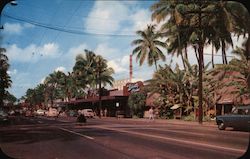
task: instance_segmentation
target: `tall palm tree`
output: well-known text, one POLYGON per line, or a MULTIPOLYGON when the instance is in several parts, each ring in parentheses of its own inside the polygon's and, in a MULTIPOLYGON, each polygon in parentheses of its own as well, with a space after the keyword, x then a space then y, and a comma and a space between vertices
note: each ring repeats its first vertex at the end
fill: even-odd
POLYGON ((135 47, 132 53, 134 56, 136 53, 136 58, 137 62, 139 59, 139 64, 142 65, 146 59, 149 66, 155 65, 155 69, 157 70, 157 63, 160 59, 161 60, 165 61, 165 56, 162 51, 161 49, 164 49, 166 46, 166 44, 158 39, 162 36, 155 31, 155 25, 148 25, 146 30, 142 31, 140 30, 135 33, 140 36, 140 39, 137 39, 132 42, 132 45, 135 45, 135 47))
POLYGON ((82 81, 85 88, 89 87, 90 90, 90 88, 94 89, 98 89, 99 95, 99 105, 98 110, 100 116, 101 106, 102 108, 101 98, 102 94, 101 89, 102 91, 102 86, 106 86, 108 84, 112 86, 112 82, 114 81, 112 75, 115 71, 107 65, 107 60, 102 57, 103 56, 97 55, 93 52, 88 50, 85 50, 85 56, 83 55, 78 55, 76 59, 76 62, 74 68, 73 67, 74 72, 78 78, 78 81, 82 81))
MULTIPOLYGON (((190 38, 190 43, 194 42, 199 46, 198 48, 199 58, 198 56, 199 70, 199 108, 201 113, 202 107, 202 74, 204 66, 203 57, 203 49, 207 41, 212 35, 216 35, 218 38, 222 49, 223 59, 223 63, 227 63, 226 54, 225 50, 227 43, 232 45, 232 41, 230 32, 234 32, 236 31, 241 32, 237 27, 239 23, 234 13, 236 13, 235 8, 241 8, 238 3, 237 5, 233 3, 221 1, 220 2, 208 1, 201 2, 197 3, 194 1, 167 1, 161 0, 155 3, 151 8, 153 11, 152 18, 160 21, 164 20, 168 15, 170 18, 163 26, 169 25, 169 23, 173 23, 179 26, 190 28, 195 28, 190 38), (213 12, 216 11, 216 13, 213 12)), ((201 114, 199 118, 199 123, 202 123, 202 119, 201 114)), ((239 19, 244 20, 238 16, 239 19)), ((179 30, 176 31, 179 32, 179 30)))
POLYGON ((70 99, 74 97, 78 97, 82 95, 83 95, 81 91, 80 92, 81 88, 78 87, 76 78, 75 77, 73 73, 68 72, 68 75, 65 75, 61 77, 63 78, 62 81, 60 90, 60 94, 61 92, 63 99, 64 97, 64 101, 70 101, 70 99))
POLYGON ((93 82, 95 78, 93 73, 95 65, 96 65, 95 60, 96 56, 94 52, 88 50, 84 50, 85 52, 85 54, 81 54, 77 55, 75 64, 73 68, 73 74, 74 74, 77 81, 77 85, 83 89, 87 88, 88 87, 94 87, 96 86, 94 82, 93 82))
POLYGON ((114 72, 114 70, 113 69, 108 67, 107 62, 108 61, 101 56, 99 54, 97 57, 96 55, 95 62, 96 64, 94 68, 93 74, 94 76, 92 77, 97 77, 94 80, 98 86, 99 98, 99 117, 101 117, 102 104, 101 98, 102 94, 102 83, 103 85, 110 84, 112 87, 112 83, 114 80, 112 76, 111 76, 114 72))
POLYGON ((52 107, 54 103, 55 102, 53 102, 56 97, 60 97, 58 93, 59 93, 59 89, 61 84, 62 84, 64 78, 62 78, 66 75, 63 72, 59 71, 54 71, 53 73, 49 74, 50 75, 45 78, 45 80, 46 92, 48 97, 52 107))

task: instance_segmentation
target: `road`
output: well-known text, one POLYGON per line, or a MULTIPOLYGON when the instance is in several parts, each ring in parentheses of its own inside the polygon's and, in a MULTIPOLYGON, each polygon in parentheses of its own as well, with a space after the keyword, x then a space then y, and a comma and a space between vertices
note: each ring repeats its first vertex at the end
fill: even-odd
POLYGON ((0 127, 0 147, 4 153, 16 159, 166 159, 233 159, 238 158, 244 154, 248 146, 249 138, 249 133, 245 132, 229 130, 224 131, 220 131, 214 126, 194 125, 188 124, 162 123, 151 121, 142 121, 119 119, 110 118, 94 119, 88 119, 87 124, 80 124, 73 121, 42 117, 22 117, 14 119, 16 120, 10 125, 0 127))

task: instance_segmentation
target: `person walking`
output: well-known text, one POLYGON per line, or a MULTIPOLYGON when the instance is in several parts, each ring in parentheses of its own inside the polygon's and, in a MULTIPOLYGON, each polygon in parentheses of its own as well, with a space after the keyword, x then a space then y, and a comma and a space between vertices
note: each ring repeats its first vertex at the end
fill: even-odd
POLYGON ((105 108, 104 112, 104 116, 107 117, 107 108, 105 108))
POLYGON ((154 112, 152 106, 149 110, 149 120, 154 120, 154 112))

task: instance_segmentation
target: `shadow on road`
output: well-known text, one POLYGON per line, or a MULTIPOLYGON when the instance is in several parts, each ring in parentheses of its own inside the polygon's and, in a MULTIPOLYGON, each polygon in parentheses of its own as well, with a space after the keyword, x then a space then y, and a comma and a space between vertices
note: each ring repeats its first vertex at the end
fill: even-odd
POLYGON ((61 132, 61 130, 55 129, 34 129, 30 128, 26 130, 17 130, 19 129, 12 130, 8 130, 0 131, 0 143, 10 143, 29 144, 34 143, 51 140, 64 141, 75 140, 78 138, 76 137, 71 135, 69 136, 68 134, 64 133, 61 132))

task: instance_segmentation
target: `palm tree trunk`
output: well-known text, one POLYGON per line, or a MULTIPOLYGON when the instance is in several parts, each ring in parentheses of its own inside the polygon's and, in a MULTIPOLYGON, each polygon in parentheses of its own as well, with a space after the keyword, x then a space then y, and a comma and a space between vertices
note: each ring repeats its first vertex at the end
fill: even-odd
POLYGON ((185 58, 188 62, 188 60, 187 47, 187 44, 185 44, 185 58))
POLYGON ((212 42, 212 55, 211 60, 212 64, 212 68, 214 68, 214 46, 212 42))
POLYGON ((99 88, 99 99, 98 97, 99 103, 99 118, 101 118, 102 102, 101 97, 101 81, 99 78, 99 84, 98 82, 99 88))
POLYGON ((101 93, 102 95, 101 88, 101 69, 100 62, 101 62, 99 59, 98 64, 97 70, 98 72, 98 78, 97 82, 98 80, 99 93, 98 102, 99 100, 98 104, 99 102, 98 110, 99 108, 99 118, 101 118, 102 103, 101 98, 101 93))
POLYGON ((181 56, 182 61, 184 69, 185 70, 186 70, 186 66, 184 58, 182 53, 180 54, 181 56))
POLYGON ((202 124, 203 116, 203 107, 202 109, 203 103, 203 88, 202 83, 203 79, 202 74, 203 76, 203 64, 204 66, 203 57, 203 45, 204 45, 203 43, 201 29, 201 22, 202 20, 201 15, 202 17, 201 8, 201 3, 199 3, 199 27, 200 29, 198 38, 199 38, 198 46, 199 62, 199 73, 198 90, 199 107, 199 119, 198 117, 199 124, 202 124))
POLYGON ((223 64, 228 64, 226 54, 225 47, 226 49, 225 43, 226 42, 222 41, 222 52, 223 64))
POLYGON ((155 58, 154 61, 156 72, 158 70, 157 66, 157 62, 155 58))
POLYGON ((199 57, 197 52, 197 48, 195 47, 194 48, 195 54, 196 56, 197 62, 199 65, 199 57))

